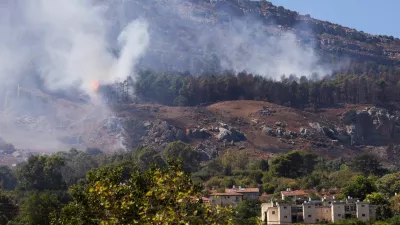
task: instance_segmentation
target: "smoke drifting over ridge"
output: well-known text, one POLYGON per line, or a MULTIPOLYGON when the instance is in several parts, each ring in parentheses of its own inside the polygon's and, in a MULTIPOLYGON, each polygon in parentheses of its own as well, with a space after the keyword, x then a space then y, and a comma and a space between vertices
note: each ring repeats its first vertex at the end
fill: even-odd
POLYGON ((324 75, 332 73, 334 67, 321 64, 319 56, 312 46, 299 45, 296 34, 292 32, 280 32, 279 36, 266 34, 260 16, 243 16, 241 10, 234 6, 235 0, 220 1, 215 5, 198 1, 192 4, 190 0, 108 0, 6 0, 0 4, 0 60, 0 137, 18 146, 57 149, 66 147, 58 140, 67 134, 58 131, 61 123, 64 130, 67 125, 69 134, 73 133, 73 139, 79 139, 87 131, 82 123, 92 117, 107 117, 110 112, 106 107, 99 105, 95 110, 85 106, 68 104, 50 96, 35 98, 20 96, 18 84, 24 89, 28 87, 55 91, 62 90, 72 93, 78 90, 87 94, 92 94, 90 90, 94 80, 104 83, 110 83, 135 74, 135 70, 140 68, 160 71, 175 70, 199 73, 213 69, 221 70, 230 69, 239 72, 243 70, 275 79, 279 79, 282 74, 292 74, 309 76, 313 73, 324 75), (28 114, 47 119, 47 125, 43 128, 47 133, 31 133, 24 127, 17 127, 12 123, 14 115, 28 114))

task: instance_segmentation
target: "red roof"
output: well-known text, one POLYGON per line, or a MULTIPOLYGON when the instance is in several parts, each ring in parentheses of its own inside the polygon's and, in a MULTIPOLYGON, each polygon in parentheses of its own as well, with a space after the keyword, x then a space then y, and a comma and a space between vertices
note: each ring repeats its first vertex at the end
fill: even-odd
POLYGON ((259 188, 233 188, 231 189, 225 189, 225 192, 229 192, 229 193, 233 192, 240 193, 259 193, 259 188))
POLYGON ((308 193, 306 191, 302 190, 297 190, 295 191, 281 191, 281 194, 284 196, 301 196, 308 195, 308 193))
POLYGON ((209 202, 211 200, 209 198, 203 197, 202 196, 202 201, 205 202, 209 202))
POLYGON ((230 192, 228 193, 213 193, 209 195, 216 196, 242 196, 244 195, 236 192, 230 192))

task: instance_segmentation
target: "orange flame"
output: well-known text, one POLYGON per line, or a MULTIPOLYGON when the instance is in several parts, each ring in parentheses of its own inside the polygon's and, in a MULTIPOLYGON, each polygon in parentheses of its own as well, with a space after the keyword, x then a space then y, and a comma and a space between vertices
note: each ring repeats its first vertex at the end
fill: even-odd
POLYGON ((98 81, 97 80, 93 80, 91 83, 91 87, 92 91, 97 92, 99 88, 100 85, 98 81))

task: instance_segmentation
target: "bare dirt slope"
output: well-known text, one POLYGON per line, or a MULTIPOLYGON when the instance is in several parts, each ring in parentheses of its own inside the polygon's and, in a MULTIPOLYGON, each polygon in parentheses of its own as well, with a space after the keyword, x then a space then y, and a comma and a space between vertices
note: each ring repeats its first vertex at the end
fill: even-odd
POLYGON ((38 152, 53 152, 73 148, 84 149, 88 147, 99 148, 106 152, 124 150, 127 139, 136 136, 136 145, 159 142, 159 146, 165 146, 165 142, 181 139, 197 148, 202 145, 207 145, 203 148, 213 148, 216 152, 236 149, 248 151, 253 156, 266 158, 295 149, 310 151, 329 157, 346 156, 353 154, 361 150, 328 138, 322 133, 322 127, 343 127, 341 120, 342 114, 351 109, 358 110, 366 106, 345 105, 332 108, 322 109, 317 113, 295 109, 266 102, 256 101, 234 101, 222 102, 207 106, 191 107, 172 107, 154 104, 132 104, 113 107, 112 111, 107 107, 97 105, 73 102, 63 99, 56 99, 41 93, 30 93, 36 100, 42 102, 44 110, 33 115, 21 113, 17 114, 8 114, 3 111, 0 123, 0 135, 7 142, 14 144, 17 149, 38 152), (162 125, 162 121, 170 127, 171 132, 183 131, 184 137, 160 140, 157 135, 163 136, 154 131, 157 123, 162 125), (224 126, 245 135, 245 140, 222 141, 220 137, 224 126), (201 129, 209 136, 203 137, 194 136, 191 132, 196 132, 201 129), (132 130, 126 122, 134 120, 139 126, 132 130))

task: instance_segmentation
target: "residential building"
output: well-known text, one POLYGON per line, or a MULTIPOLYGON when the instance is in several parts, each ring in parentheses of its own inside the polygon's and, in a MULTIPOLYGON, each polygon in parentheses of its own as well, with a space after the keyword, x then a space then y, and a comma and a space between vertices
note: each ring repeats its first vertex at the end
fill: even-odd
POLYGON ((228 206, 236 207, 242 200, 243 202, 243 194, 234 192, 229 192, 231 193, 214 193, 210 194, 209 202, 213 205, 228 206))
POLYGON ((293 223, 292 222, 292 204, 276 203, 270 202, 272 203, 263 203, 262 206, 262 221, 267 221, 267 224, 280 225, 284 225, 293 223))
POLYGON ((292 203, 263 203, 261 209, 261 219, 268 224, 289 224, 297 222, 302 222, 308 224, 335 222, 348 218, 357 218, 362 221, 375 220, 376 216, 376 206, 371 205, 367 202, 361 202, 356 199, 349 198, 345 201, 327 200, 326 198, 321 200, 310 200, 299 203, 299 201, 292 201, 292 203))
POLYGON ((292 191, 290 188, 285 191, 281 191, 281 194, 282 200, 288 200, 295 201, 297 199, 307 199, 307 198, 309 195, 306 191, 302 190, 298 190, 292 191))
POLYGON ((234 193, 232 192, 243 194, 243 198, 244 200, 249 199, 258 199, 260 195, 260 191, 259 188, 244 188, 240 186, 237 189, 234 185, 231 189, 225 189, 225 192, 228 193, 234 193))

